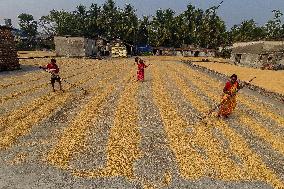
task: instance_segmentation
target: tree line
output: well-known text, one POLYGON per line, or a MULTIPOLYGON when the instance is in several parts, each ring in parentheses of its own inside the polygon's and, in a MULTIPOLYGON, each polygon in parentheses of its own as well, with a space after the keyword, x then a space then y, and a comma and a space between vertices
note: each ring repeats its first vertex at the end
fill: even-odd
POLYGON ((243 21, 241 24, 235 25, 229 30, 227 30, 225 22, 219 17, 217 13, 219 6, 214 6, 204 10, 197 8, 190 3, 184 12, 177 14, 171 9, 159 10, 152 16, 144 16, 140 19, 137 15, 133 5, 127 4, 122 8, 118 7, 113 0, 107 0, 104 4, 100 6, 94 2, 90 7, 81 5, 77 6, 75 10, 70 12, 63 10, 51 10, 48 15, 42 16, 39 21, 35 21, 32 15, 24 13, 18 16, 20 29, 24 31, 30 39, 29 42, 32 43, 39 29, 42 32, 50 36, 60 36, 64 35, 75 36, 84 36, 90 38, 94 38, 98 36, 103 36, 108 39, 119 38, 131 44, 138 45, 142 45, 147 44, 153 46, 176 47, 180 47, 184 44, 196 46, 204 48, 215 48, 228 46, 235 42, 242 41, 269 40, 278 40, 284 38, 284 25, 281 21, 283 14, 278 10, 273 10, 274 17, 261 27, 253 19, 243 21))

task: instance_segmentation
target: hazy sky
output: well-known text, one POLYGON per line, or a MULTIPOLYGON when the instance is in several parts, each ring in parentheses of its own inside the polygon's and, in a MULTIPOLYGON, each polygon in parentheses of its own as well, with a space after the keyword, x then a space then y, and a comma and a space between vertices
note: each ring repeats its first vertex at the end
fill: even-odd
MULTIPOLYGON (((253 18, 257 23, 262 24, 264 23, 274 15, 270 12, 275 9, 283 11, 284 13, 284 0, 224 0, 223 4, 220 8, 218 13, 230 28, 233 24, 239 24, 245 19, 249 19, 253 18)), ((17 26, 17 16, 22 13, 28 13, 33 15, 38 20, 42 15, 47 15, 51 9, 62 9, 70 11, 73 11, 77 5, 82 4, 88 6, 92 3, 102 4, 106 0, 0 0, 0 24, 4 23, 3 18, 11 18, 14 26, 17 26)), ((133 5, 137 11, 138 16, 145 15, 153 15, 157 9, 161 8, 163 9, 170 8, 179 13, 186 9, 186 5, 190 3, 199 8, 205 9, 213 5, 217 5, 220 1, 214 0, 116 0, 117 6, 123 7, 125 3, 129 3, 133 5)))

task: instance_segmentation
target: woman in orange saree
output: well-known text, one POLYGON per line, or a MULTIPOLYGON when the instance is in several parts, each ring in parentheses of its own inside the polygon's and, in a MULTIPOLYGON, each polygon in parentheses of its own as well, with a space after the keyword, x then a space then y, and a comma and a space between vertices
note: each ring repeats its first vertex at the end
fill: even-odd
POLYGON ((238 91, 238 90, 242 88, 242 87, 237 80, 237 76, 238 75, 234 74, 230 77, 230 81, 227 82, 223 90, 224 94, 223 93, 221 104, 219 108, 218 117, 222 117, 221 116, 226 118, 232 113, 235 108, 237 103, 236 100, 236 94, 238 91))

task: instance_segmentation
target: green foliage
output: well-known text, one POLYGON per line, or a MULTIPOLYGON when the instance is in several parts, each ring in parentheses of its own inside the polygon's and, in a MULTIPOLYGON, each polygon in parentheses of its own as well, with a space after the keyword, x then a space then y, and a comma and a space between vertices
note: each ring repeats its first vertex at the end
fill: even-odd
POLYGON ((274 18, 270 20, 263 26, 258 26, 253 19, 243 21, 240 25, 236 25, 232 27, 231 32, 232 40, 233 42, 242 41, 247 41, 268 40, 280 40, 284 38, 284 26, 281 21, 283 14, 280 10, 276 10, 271 11, 274 13, 274 18))
POLYGON ((154 54, 151 52, 144 52, 139 56, 152 56, 154 54))
POLYGON ((52 10, 48 16, 45 16, 41 17, 40 22, 40 24, 46 34, 53 35, 69 35, 74 36, 79 34, 80 28, 80 23, 78 26, 77 18, 74 13, 71 13, 66 11, 60 10, 62 11, 52 10))
POLYGON ((232 27, 231 31, 232 39, 233 37, 233 42, 241 41, 245 42, 246 41, 251 41, 264 39, 266 35, 266 32, 264 27, 258 27, 254 20, 252 18, 251 20, 247 20, 243 21, 240 25, 236 25, 232 27))
POLYGON ((227 37, 224 23, 216 14, 217 7, 205 11, 198 9, 191 5, 187 5, 187 10, 180 15, 176 15, 174 11, 170 9, 162 10, 157 10, 155 16, 151 17, 144 16, 143 18, 139 19, 136 14, 136 10, 132 6, 128 4, 122 9, 116 6, 115 2, 112 0, 107 0, 101 7, 96 4, 92 4, 88 9, 80 4, 74 12, 59 11, 53 10, 46 16, 41 17, 40 21, 40 25, 44 32, 50 35, 62 35, 79 36, 94 37, 97 35, 103 36, 109 39, 115 38, 119 38, 131 44, 148 44, 155 46, 179 47, 183 44, 214 48, 225 43, 223 42, 229 40, 224 37, 227 37), (209 33, 213 35, 208 35, 209 33))
POLYGON ((271 21, 270 19, 265 26, 265 29, 267 34, 266 38, 269 39, 273 39, 275 40, 280 39, 284 37, 284 28, 281 22, 281 18, 283 15, 282 11, 276 10, 271 11, 274 13, 274 17, 271 21))
POLYGON ((32 15, 24 13, 23 13, 18 16, 19 20, 19 24, 20 28, 24 33, 27 37, 28 39, 25 41, 21 41, 20 44, 18 44, 19 47, 26 48, 32 48, 34 47, 37 33, 37 30, 38 26, 37 21, 35 21, 32 15))
POLYGON ((175 26, 174 21, 175 23, 174 11, 170 9, 165 9, 167 10, 157 10, 156 15, 153 19, 153 20, 150 24, 150 28, 149 39, 150 43, 154 46, 174 46, 175 40, 175 26))
POLYGON ((136 32, 136 37, 135 35, 136 39, 135 40, 136 44, 140 44, 141 45, 145 44, 149 44, 149 33, 150 27, 149 29, 150 21, 148 16, 143 16, 143 18, 138 20, 138 28, 136 32))
POLYGON ((37 33, 37 23, 34 19, 32 15, 24 13, 23 13, 18 16, 19 20, 19 25, 21 30, 26 33, 29 37, 35 37, 37 33))
MULTIPOLYGON (((239 41, 251 41, 264 39, 269 40, 276 40, 284 37, 284 26, 281 22, 282 13, 277 10, 273 10, 274 18, 270 20, 263 26, 258 26, 253 19, 244 21, 240 24, 234 26, 228 31, 224 22, 217 14, 219 6, 213 6, 206 10, 199 9, 190 4, 185 11, 178 15, 172 9, 157 10, 154 16, 144 16, 139 19, 133 6, 127 4, 122 8, 117 7, 114 0, 107 0, 101 7, 94 2, 89 8, 82 5, 77 6, 75 10, 71 12, 60 10, 53 10, 47 15, 40 18, 39 24, 43 32, 51 36, 67 36, 83 36, 91 38, 98 36, 102 36, 108 39, 119 38, 131 44, 146 44, 154 46, 175 47, 180 47, 184 44, 206 48, 211 48, 215 49, 232 45, 232 43, 239 41)), ((34 36, 37 28, 37 24, 31 15, 23 14, 19 16, 21 24, 20 25, 23 30, 28 32, 30 36, 34 36)))

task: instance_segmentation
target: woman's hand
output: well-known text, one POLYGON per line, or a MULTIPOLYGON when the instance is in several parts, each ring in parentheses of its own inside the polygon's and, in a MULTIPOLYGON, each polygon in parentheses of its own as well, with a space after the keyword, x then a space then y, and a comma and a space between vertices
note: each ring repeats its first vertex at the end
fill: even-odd
POLYGON ((231 92, 229 91, 224 91, 225 94, 230 95, 231 95, 231 92))

